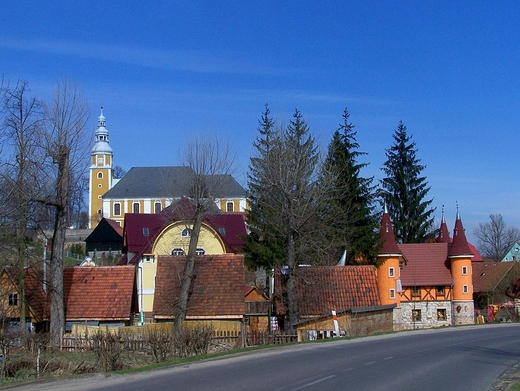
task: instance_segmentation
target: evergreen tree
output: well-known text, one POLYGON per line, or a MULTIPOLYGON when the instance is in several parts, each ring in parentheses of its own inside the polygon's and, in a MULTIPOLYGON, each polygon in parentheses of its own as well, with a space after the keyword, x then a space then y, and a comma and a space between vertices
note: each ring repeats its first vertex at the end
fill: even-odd
POLYGON ((435 210, 431 208, 433 199, 426 200, 430 188, 425 177, 420 175, 426 166, 420 164, 421 160, 417 158, 417 152, 416 143, 412 141, 412 136, 408 136, 406 127, 401 120, 393 135, 394 143, 391 148, 386 150, 386 160, 382 169, 386 176, 381 181, 380 195, 387 206, 393 221, 396 238, 400 243, 420 243, 428 240, 434 235, 433 226, 434 220, 432 216, 435 210))
POLYGON ((377 253, 378 233, 378 219, 374 214, 375 188, 373 184, 373 177, 365 178, 361 176, 361 169, 369 163, 359 163, 359 158, 367 153, 360 152, 353 124, 349 122, 350 115, 348 109, 344 109, 343 116, 343 121, 335 132, 329 146, 325 164, 325 169, 322 175, 322 181, 329 185, 330 191, 335 193, 330 197, 332 201, 321 206, 325 208, 324 214, 328 216, 330 221, 328 226, 332 228, 329 233, 334 244, 332 258, 338 260, 344 250, 347 249, 347 263, 375 263, 377 253))
POLYGON ((267 106, 258 129, 260 134, 255 143, 256 155, 251 160, 248 181, 251 197, 250 211, 248 215, 248 224, 251 232, 245 246, 246 256, 250 265, 271 267, 277 265, 286 264, 291 271, 284 282, 287 299, 285 303, 290 328, 299 318, 294 269, 305 259, 305 245, 315 240, 309 230, 317 219, 317 209, 315 205, 319 203, 321 189, 318 185, 316 176, 319 156, 309 129, 300 112, 296 110, 288 126, 284 128, 275 128, 267 106))

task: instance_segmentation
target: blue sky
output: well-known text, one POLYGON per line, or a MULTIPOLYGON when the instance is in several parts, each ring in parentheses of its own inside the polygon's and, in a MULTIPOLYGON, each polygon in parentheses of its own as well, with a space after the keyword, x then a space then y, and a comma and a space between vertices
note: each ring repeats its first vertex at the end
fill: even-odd
POLYGON ((492 2, 434 1, 222 1, 4 1, 0 15, 0 73, 11 83, 20 78, 29 81, 33 94, 47 99, 58 81, 64 77, 79 83, 91 107, 91 127, 94 132, 102 104, 116 163, 127 170, 133 166, 179 165, 179 150, 194 134, 213 134, 228 140, 237 152, 236 177, 244 184, 259 118, 266 102, 277 120, 285 124, 298 107, 324 151, 340 121, 343 109, 348 106, 361 150, 368 153, 363 161, 370 163, 363 175, 381 178, 381 168, 399 120, 404 122, 418 147, 436 209, 436 221, 440 220, 443 204, 450 231, 453 227, 457 202, 468 236, 474 243, 473 228, 491 213, 501 213, 508 225, 520 227, 520 188, 517 177, 518 127, 520 123, 520 3, 511 1, 492 2))

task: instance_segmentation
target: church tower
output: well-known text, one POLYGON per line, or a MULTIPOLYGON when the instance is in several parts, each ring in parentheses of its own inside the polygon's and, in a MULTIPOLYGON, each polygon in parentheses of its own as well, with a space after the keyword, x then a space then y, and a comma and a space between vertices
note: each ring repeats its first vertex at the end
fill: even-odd
POLYGON ((91 162, 89 180, 89 228, 95 228, 103 216, 103 203, 102 196, 112 187, 113 173, 113 151, 109 144, 108 132, 105 126, 105 118, 103 115, 103 107, 101 107, 101 113, 98 119, 98 127, 95 133, 95 143, 91 151, 91 162))

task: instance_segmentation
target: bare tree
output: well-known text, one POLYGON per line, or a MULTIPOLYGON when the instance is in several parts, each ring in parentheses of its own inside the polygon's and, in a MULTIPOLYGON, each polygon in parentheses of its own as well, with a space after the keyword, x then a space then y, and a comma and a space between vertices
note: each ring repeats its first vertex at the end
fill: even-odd
POLYGON ((190 182, 191 186, 190 198, 196 208, 192 217, 193 225, 190 232, 190 239, 187 256, 187 260, 183 275, 180 293, 177 304, 174 325, 175 332, 180 333, 185 319, 189 301, 189 294, 192 283, 195 259, 198 242, 204 216, 215 202, 215 200, 223 195, 225 179, 230 173, 234 160, 234 156, 228 144, 221 143, 218 138, 199 136, 187 144, 184 157, 186 165, 192 168, 193 172, 190 182))
POLYGON ((37 185, 40 172, 41 150, 40 143, 41 135, 42 103, 35 98, 31 96, 27 81, 20 80, 12 89, 8 84, 0 90, 2 94, 2 107, 3 119, 0 132, 4 143, 8 145, 12 156, 3 163, 2 178, 2 188, 10 192, 4 195, 3 212, 4 222, 9 222, 14 229, 14 247, 16 251, 13 264, 17 266, 18 272, 20 327, 22 332, 26 330, 26 321, 25 317, 26 309, 24 271, 29 256, 27 242, 27 230, 32 216, 34 216, 34 201, 37 196, 37 185))
POLYGON ((86 161, 89 137, 86 131, 89 114, 89 108, 77 85, 64 80, 57 85, 52 101, 45 105, 45 119, 46 123, 45 140, 46 151, 52 165, 55 185, 54 190, 54 197, 47 197, 45 204, 55 207, 55 214, 50 263, 50 279, 49 283, 50 305, 50 330, 52 342, 56 344, 60 341, 65 323, 63 288, 63 260, 66 230, 69 225, 69 217, 72 189, 71 178, 78 177, 78 173, 86 169, 87 165, 86 161))
POLYGON ((474 229, 474 234, 478 239, 478 247, 479 251, 484 257, 492 259, 496 261, 501 261, 516 242, 520 241, 520 230, 515 227, 508 228, 501 214, 489 214, 490 221, 487 223, 479 223, 478 227, 474 229))

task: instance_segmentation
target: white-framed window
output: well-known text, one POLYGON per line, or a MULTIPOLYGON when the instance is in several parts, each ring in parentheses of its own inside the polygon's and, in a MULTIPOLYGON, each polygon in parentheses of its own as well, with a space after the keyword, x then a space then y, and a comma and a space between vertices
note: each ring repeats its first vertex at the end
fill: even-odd
POLYGON ((469 289, 468 285, 463 285, 462 289, 463 293, 464 294, 468 294, 469 290, 469 289))
POLYGON ((466 275, 468 274, 468 270, 467 266, 462 266, 462 275, 466 275))
POLYGON ((98 184, 98 188, 102 188, 102 184, 98 184))
POLYGON ((191 237, 191 233, 192 229, 187 227, 183 229, 181 233, 181 237, 184 238, 189 238, 191 237))
POLYGON ((97 174, 97 178, 100 179, 102 179, 103 178, 103 174, 104 173, 100 172, 97 174))
POLYGON ((181 256, 185 255, 185 253, 183 249, 181 248, 174 248, 173 250, 172 248, 171 255, 177 256, 181 256))
POLYGON ((134 202, 133 205, 133 213, 137 213, 136 214, 140 213, 140 204, 138 202, 134 202))
POLYGON ((202 248, 197 248, 196 251, 196 255, 205 255, 205 250, 202 248))
POLYGON ((114 216, 120 216, 121 214, 121 205, 118 201, 117 203, 114 203, 114 216))
POLYGON ((162 205, 160 201, 156 201, 154 204, 154 213, 156 214, 160 213, 162 209, 162 205))
POLYGON ((395 289, 390 289, 389 292, 389 298, 391 299, 395 299, 395 289))
POLYGON ((395 271, 394 267, 389 267, 388 270, 388 276, 391 277, 395 277, 395 271))
POLYGON ((226 206, 226 211, 229 212, 233 212, 234 210, 234 205, 233 201, 227 201, 226 206))

